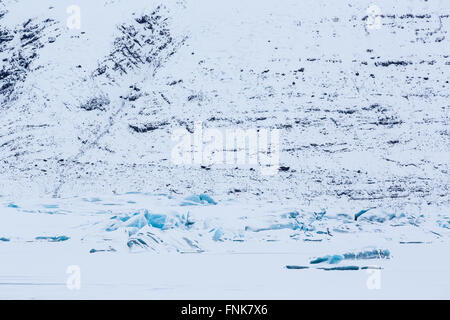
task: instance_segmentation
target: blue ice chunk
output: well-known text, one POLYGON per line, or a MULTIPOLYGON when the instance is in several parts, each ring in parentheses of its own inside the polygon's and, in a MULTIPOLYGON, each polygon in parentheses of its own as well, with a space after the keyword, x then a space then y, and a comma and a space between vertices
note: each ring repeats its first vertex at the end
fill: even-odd
POLYGON ((198 195, 195 195, 187 197, 183 200, 186 200, 180 204, 182 206, 197 205, 201 203, 200 197, 198 195))
POLYGON ((89 252, 89 253, 93 254, 91 253, 104 252, 116 252, 116 250, 114 248, 110 247, 107 249, 96 249, 92 248, 89 252))
POLYGON ((196 223, 195 222, 190 220, 190 214, 189 211, 186 215, 184 214, 176 214, 176 220, 174 221, 174 225, 177 227, 184 226, 188 228, 189 228, 196 223))
POLYGON ((1 236, 0 241, 4 242, 8 242, 11 240, 8 238, 2 237, 1 236))
POLYGON ((362 210, 355 214, 354 220, 356 221, 359 217, 370 210, 371 210, 370 208, 368 209, 362 210))
POLYGON ((196 203, 188 202, 183 202, 179 205, 182 206, 189 206, 198 205, 196 203))
POLYGON ((390 257, 390 251, 386 249, 372 249, 374 250, 369 250, 356 253, 346 253, 343 255, 346 260, 365 259, 389 259, 390 257))
POLYGON ((167 215, 161 214, 153 214, 146 212, 145 215, 145 217, 148 223, 148 225, 156 228, 163 229, 166 223, 167 219, 167 215))
POLYGON ((389 214, 388 217, 389 220, 393 220, 396 216, 395 214, 389 214))
POLYGON ((222 241, 223 231, 221 229, 217 229, 214 234, 213 236, 213 240, 216 241, 222 241))
POLYGON ((437 220, 438 225, 443 228, 450 229, 450 220, 448 221, 441 220, 437 220))
POLYGON ((118 225, 114 224, 111 225, 105 229, 107 232, 111 232, 116 230, 120 227, 118 225))
POLYGON ((100 210, 95 212, 97 214, 109 214, 112 212, 109 210, 100 210))
POLYGON ((145 216, 139 215, 141 216, 137 216, 130 220, 128 220, 127 227, 133 227, 139 229, 143 228, 144 226, 148 225, 148 222, 145 216))
POLYGON ((47 236, 39 236, 34 239, 39 240, 46 240, 52 242, 57 242, 66 241, 70 239, 69 237, 65 236, 53 236, 55 237, 47 236))
POLYGON ((370 222, 371 221, 372 221, 380 223, 384 223, 386 220, 386 218, 377 216, 375 215, 373 215, 368 218, 370 222))
POLYGON ((294 219, 299 216, 299 213, 296 211, 292 212, 290 212, 289 215, 289 217, 294 219))
MULTIPOLYGON (((273 224, 268 227, 260 228, 252 230, 255 232, 259 232, 273 230, 289 229, 296 230, 300 229, 303 230, 303 226, 297 223, 290 222, 288 223, 281 223, 273 224)), ((247 226, 246 225, 245 230, 251 230, 253 229, 247 226)))
POLYGON ((217 205, 217 202, 215 201, 209 196, 205 194, 202 194, 199 196, 201 201, 206 201, 208 204, 217 205))
POLYGON ((355 258, 358 259, 389 259, 390 255, 390 251, 386 249, 375 249, 373 250, 363 251, 356 254, 355 258))
POLYGON ((385 250, 381 249, 375 249, 373 250, 360 252, 356 255, 356 259, 389 259, 390 255, 390 251, 386 249, 385 250))
POLYGON ((106 228, 106 231, 114 231, 121 227, 125 227, 134 228, 138 230, 148 225, 156 228, 163 229, 167 223, 168 220, 167 215, 161 214, 154 214, 150 213, 146 210, 143 212, 133 212, 135 213, 119 216, 114 216, 110 219, 114 220, 118 220, 118 222, 112 224, 106 228), (125 225, 121 223, 126 223, 125 225))
POLYGON ((354 253, 344 253, 344 259, 348 260, 352 260, 356 259, 356 254, 354 253))
POLYGON ((352 220, 352 219, 351 215, 344 213, 339 213, 338 215, 337 213, 337 218, 341 220, 352 220))
POLYGON ((390 259, 390 251, 386 249, 374 249, 372 250, 363 251, 355 253, 351 252, 349 253, 345 253, 342 255, 327 255, 323 257, 319 257, 311 261, 310 260, 310 264, 316 264, 326 262, 330 264, 337 264, 344 260, 348 260, 371 259, 390 259))
POLYGON ((139 213, 140 212, 136 212, 130 215, 115 216, 111 217, 111 219, 120 220, 118 221, 125 222, 127 221, 134 216, 138 215, 139 213))
POLYGON ((343 260, 344 260, 344 257, 341 255, 335 255, 331 256, 328 262, 330 263, 328 264, 337 264, 343 260))
MULTIPOLYGON (((366 219, 373 222, 383 223, 387 221, 391 221, 395 219, 405 218, 403 217, 407 216, 403 213, 402 213, 398 215, 394 213, 390 213, 392 214, 387 214, 384 216, 373 215, 365 217, 365 219, 366 219)), ((357 213, 358 217, 363 213, 357 213)), ((355 221, 356 219, 357 218, 355 214, 355 221)), ((366 212, 369 210, 370 210, 369 208, 366 212)))
POLYGON ((318 264, 320 263, 329 261, 330 257, 332 256, 328 255, 326 256, 317 258, 311 261, 310 260, 310 264, 318 264))
POLYGON ((293 228, 293 230, 300 229, 298 230, 307 231, 314 231, 315 229, 315 227, 311 225, 307 226, 305 223, 301 222, 299 223, 298 223, 296 227, 293 228))
POLYGON ((292 265, 286 265, 286 268, 291 270, 295 270, 295 269, 297 270, 306 269, 310 268, 308 266, 304 266, 292 265))
POLYGON ((273 224, 267 229, 269 230, 273 230, 290 229, 295 230, 299 228, 300 228, 298 224, 290 223, 285 224, 277 223, 278 224, 273 224))
POLYGON ((210 204, 215 205, 218 203, 215 201, 209 196, 205 194, 201 194, 199 195, 193 195, 185 198, 183 202, 179 205, 182 206, 188 206, 206 204, 210 204))
POLYGON ((12 208, 19 208, 19 206, 13 203, 9 203, 7 207, 12 208))

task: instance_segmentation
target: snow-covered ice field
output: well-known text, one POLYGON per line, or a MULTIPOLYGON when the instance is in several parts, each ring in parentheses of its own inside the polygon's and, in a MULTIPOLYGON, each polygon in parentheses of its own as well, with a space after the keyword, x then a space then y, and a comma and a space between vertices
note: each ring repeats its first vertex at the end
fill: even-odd
POLYGON ((449 148, 450 2, 442 0, 377 1, 268 0, 228 1, 184 0, 173 1, 79 0, 0 0, 0 299, 450 299, 450 249, 449 148), (228 145, 226 130, 248 130, 261 139, 262 132, 278 130, 280 143, 269 150, 255 150, 256 163, 213 157, 247 151, 252 155, 251 143, 228 145), (200 140, 203 159, 194 147, 187 163, 177 163, 180 141, 173 134, 183 132, 195 142, 200 127, 204 134, 213 133, 222 140, 200 140), (275 171, 264 175, 262 159, 274 160, 275 171), (207 147, 212 158, 205 157, 207 147))
POLYGON ((181 198, 132 192, 103 198, 52 198, 3 203, 3 222, 0 227, 0 258, 0 298, 129 299, 157 299, 186 298, 211 299, 238 298, 285 299, 342 298, 365 299, 406 298, 447 298, 450 287, 449 230, 444 217, 387 213, 381 210, 373 209, 362 213, 355 222, 354 216, 364 211, 347 214, 340 212, 324 211, 318 212, 296 211, 294 206, 237 201, 232 198, 210 203, 197 197, 181 198), (78 288, 72 281, 77 274, 81 277, 78 288))

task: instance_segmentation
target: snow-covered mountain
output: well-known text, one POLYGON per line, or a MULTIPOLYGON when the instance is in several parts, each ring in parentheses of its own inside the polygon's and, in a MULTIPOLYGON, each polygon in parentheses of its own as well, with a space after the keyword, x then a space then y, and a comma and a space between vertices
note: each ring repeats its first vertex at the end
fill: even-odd
POLYGON ((291 0, 227 1, 193 0, 164 1, 86 0, 0 0, 0 201, 4 208, 0 233, 0 250, 34 250, 26 246, 27 241, 40 244, 54 242, 88 254, 137 251, 176 252, 312 252, 306 259, 330 252, 367 254, 366 245, 379 250, 401 250, 409 243, 448 248, 449 224, 450 109, 449 90, 450 61, 449 44, 450 3, 443 0, 415 1, 345 1, 291 0), (197 163, 181 165, 173 162, 174 132, 181 129, 193 135, 199 122, 204 130, 278 130, 280 136, 277 174, 262 175, 257 164, 197 163))

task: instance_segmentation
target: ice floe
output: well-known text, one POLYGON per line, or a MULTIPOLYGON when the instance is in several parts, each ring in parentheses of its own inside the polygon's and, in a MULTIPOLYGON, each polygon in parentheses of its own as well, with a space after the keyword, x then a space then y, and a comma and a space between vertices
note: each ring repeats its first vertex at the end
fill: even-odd
POLYGON ((310 264, 316 264, 323 263, 336 264, 344 260, 351 260, 374 259, 390 259, 390 254, 389 250, 385 249, 372 249, 374 250, 369 250, 357 252, 352 252, 341 254, 328 255, 321 257, 316 258, 310 261, 310 264))

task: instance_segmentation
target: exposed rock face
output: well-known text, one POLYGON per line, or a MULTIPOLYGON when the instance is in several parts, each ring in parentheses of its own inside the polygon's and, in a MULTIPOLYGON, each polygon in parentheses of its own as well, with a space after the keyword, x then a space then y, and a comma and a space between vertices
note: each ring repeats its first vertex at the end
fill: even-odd
MULTIPOLYGON (((15 94, 15 90, 18 83, 24 82, 30 72, 33 72, 32 63, 38 56, 39 50, 49 43, 56 41, 55 32, 55 21, 51 19, 40 20, 34 20, 30 18, 23 23, 18 25, 14 29, 0 28, 0 51, 2 54, 2 67, 0 71, 0 97, 4 98, 1 101, 2 108, 6 108, 12 105, 12 100, 16 99, 20 92, 15 94)), ((3 11, 3 16, 7 13, 3 11)))

